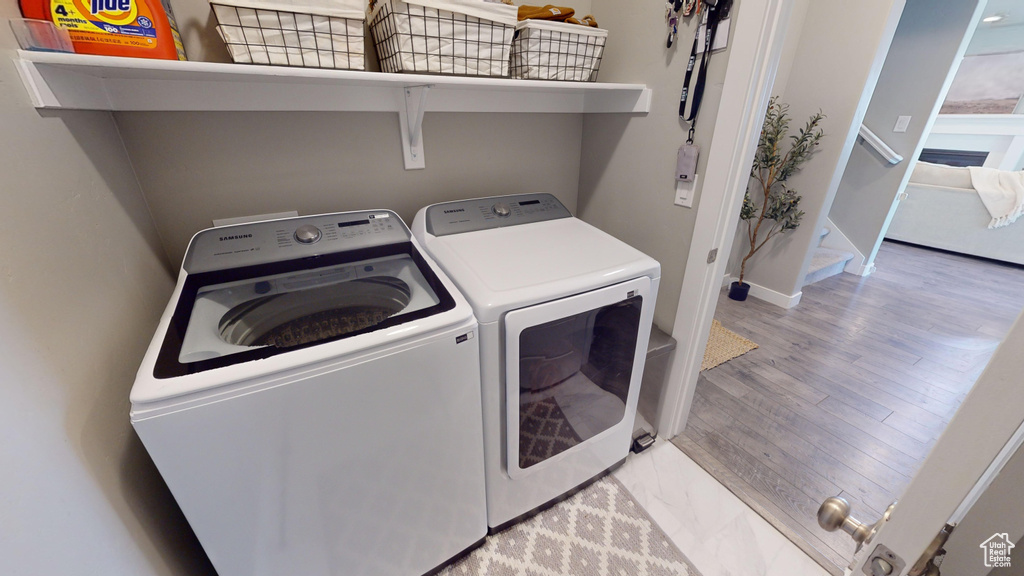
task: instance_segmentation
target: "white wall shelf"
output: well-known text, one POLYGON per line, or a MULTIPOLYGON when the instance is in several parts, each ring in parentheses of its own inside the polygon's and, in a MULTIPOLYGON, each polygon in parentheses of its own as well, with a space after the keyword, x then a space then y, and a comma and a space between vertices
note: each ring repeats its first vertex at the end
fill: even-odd
POLYGON ((587 83, 421 75, 199 62, 193 62, 20 51, 15 62, 34 106, 41 109, 135 111, 324 111, 399 112, 407 168, 423 168, 421 123, 424 112, 553 113, 622 113, 645 114, 651 109, 651 90, 640 84, 587 83))

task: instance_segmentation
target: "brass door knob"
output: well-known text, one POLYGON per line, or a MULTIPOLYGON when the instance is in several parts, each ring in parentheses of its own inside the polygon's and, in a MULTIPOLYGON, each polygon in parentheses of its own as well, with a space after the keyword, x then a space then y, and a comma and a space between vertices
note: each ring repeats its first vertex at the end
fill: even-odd
POLYGON ((871 533, 871 526, 867 525, 852 517, 850 503, 841 497, 830 497, 824 501, 818 511, 817 515, 819 526, 830 532, 841 530, 849 534, 857 543, 863 543, 871 533))
POLYGON ((870 541, 877 530, 889 517, 896 503, 892 502, 879 521, 871 525, 866 524, 851 516, 851 507, 848 501, 840 497, 830 497, 824 501, 818 511, 817 516, 819 526, 830 532, 841 530, 847 533, 858 543, 858 547, 870 541))

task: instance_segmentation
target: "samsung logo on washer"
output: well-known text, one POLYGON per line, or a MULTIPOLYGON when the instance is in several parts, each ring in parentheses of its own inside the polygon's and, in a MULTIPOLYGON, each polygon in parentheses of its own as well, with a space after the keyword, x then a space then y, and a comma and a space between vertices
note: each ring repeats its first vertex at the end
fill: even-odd
POLYGON ((222 242, 224 241, 240 239, 251 238, 254 236, 250 233, 251 234, 243 234, 227 236, 223 236, 218 239, 222 242))
POLYGON ((444 210, 444 213, 447 214, 465 212, 465 208, 459 208, 457 209, 448 209, 444 210))

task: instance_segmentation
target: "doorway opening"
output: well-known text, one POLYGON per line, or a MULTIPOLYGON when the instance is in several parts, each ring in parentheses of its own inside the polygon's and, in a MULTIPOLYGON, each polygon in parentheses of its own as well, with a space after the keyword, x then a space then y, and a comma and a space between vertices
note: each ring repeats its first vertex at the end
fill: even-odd
POLYGON ((715 317, 727 328, 757 343, 759 348, 700 374, 687 426, 673 442, 822 565, 838 575, 854 553, 854 542, 844 532, 826 533, 816 525, 816 509, 826 497, 840 495, 851 503, 855 517, 874 522, 905 487, 1024 306, 1024 268, 905 244, 886 241, 877 255, 878 270, 867 278, 842 273, 805 288, 801 304, 788 310, 753 298, 739 303, 721 295, 715 317))
POLYGON ((1024 306, 1024 266, 981 259, 882 239, 889 213, 873 250, 866 251, 868 277, 842 273, 803 288, 802 301, 795 307, 787 310, 755 299, 738 304, 720 295, 716 316, 724 326, 759 344, 760 348, 700 374, 686 428, 673 442, 831 572, 839 574, 853 554, 855 543, 843 533, 827 533, 817 526, 816 511, 823 499, 839 494, 849 500, 858 519, 873 521, 902 492, 1024 306), (872 259, 878 270, 870 275, 872 259))

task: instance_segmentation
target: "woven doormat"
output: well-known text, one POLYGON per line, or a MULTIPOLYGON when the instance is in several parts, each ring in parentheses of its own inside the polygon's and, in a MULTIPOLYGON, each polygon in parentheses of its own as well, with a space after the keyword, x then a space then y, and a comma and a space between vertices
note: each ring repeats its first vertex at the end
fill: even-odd
POLYGON ((614 478, 606 477, 563 502, 527 520, 488 538, 485 544, 457 563, 441 571, 438 576, 698 576, 701 575, 614 478))
POLYGON ((708 370, 744 354, 759 347, 757 344, 723 327, 718 320, 713 320, 712 326, 704 356, 701 367, 701 371, 708 370))

